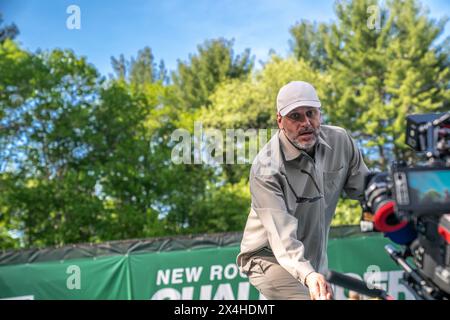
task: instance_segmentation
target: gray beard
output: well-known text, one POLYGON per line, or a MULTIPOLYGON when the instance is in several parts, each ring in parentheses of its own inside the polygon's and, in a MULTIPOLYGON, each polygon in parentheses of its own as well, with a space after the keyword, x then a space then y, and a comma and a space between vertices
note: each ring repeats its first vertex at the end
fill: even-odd
POLYGON ((292 142, 298 149, 303 150, 307 152, 311 152, 316 144, 317 140, 316 138, 313 144, 312 142, 312 145, 305 145, 298 142, 294 140, 292 142))
MULTIPOLYGON (((299 143, 298 141, 288 138, 295 147, 301 150, 308 152, 308 153, 312 151, 317 143, 319 134, 320 132, 320 126, 314 133, 314 141, 311 143, 307 145, 299 143)), ((287 136, 286 132, 285 135, 287 136)))

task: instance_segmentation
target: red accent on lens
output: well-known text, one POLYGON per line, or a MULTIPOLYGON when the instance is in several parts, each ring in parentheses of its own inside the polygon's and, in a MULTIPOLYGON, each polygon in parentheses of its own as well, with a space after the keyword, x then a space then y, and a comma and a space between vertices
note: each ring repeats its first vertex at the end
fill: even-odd
POLYGON ((379 210, 375 213, 374 218, 374 224, 377 229, 382 232, 393 232, 399 230, 404 227, 407 223, 407 221, 401 221, 397 224, 393 225, 387 223, 387 219, 392 215, 395 214, 394 207, 394 201, 389 201, 379 208, 379 210))
POLYGON ((449 230, 446 229, 442 226, 438 226, 438 232, 444 239, 449 245, 450 243, 450 234, 449 230))

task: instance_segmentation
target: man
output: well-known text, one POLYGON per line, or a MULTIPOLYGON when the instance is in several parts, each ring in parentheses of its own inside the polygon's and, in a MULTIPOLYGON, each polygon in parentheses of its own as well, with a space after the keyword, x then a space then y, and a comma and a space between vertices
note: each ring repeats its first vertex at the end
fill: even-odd
POLYGON ((326 253, 329 229, 340 193, 344 190, 351 199, 363 199, 364 178, 368 171, 361 154, 353 140, 344 129, 333 126, 321 125, 321 105, 313 85, 300 81, 293 81, 281 88, 277 97, 277 122, 280 129, 262 149, 253 162, 250 175, 251 208, 245 228, 237 261, 241 271, 248 275, 250 283, 254 286, 268 299, 332 299, 332 290, 322 274, 327 270, 327 257, 326 253))

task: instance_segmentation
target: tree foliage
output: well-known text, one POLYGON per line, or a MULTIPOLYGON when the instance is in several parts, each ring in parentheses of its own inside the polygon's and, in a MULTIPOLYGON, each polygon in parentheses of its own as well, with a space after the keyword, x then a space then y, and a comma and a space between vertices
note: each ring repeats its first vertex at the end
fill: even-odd
MULTIPOLYGON (((450 50, 449 40, 440 38, 448 20, 432 20, 417 0, 389 0, 380 10, 380 28, 371 28, 368 23, 371 13, 367 9, 377 2, 366 0, 348 0, 335 3, 336 20, 328 23, 313 23, 303 20, 291 27, 291 54, 287 57, 273 55, 258 69, 254 69, 250 49, 235 55, 232 40, 218 39, 207 40, 172 72, 170 81, 163 61, 156 62, 151 48, 145 47, 129 60, 122 55, 110 58, 115 75, 106 80, 82 57, 69 50, 59 50, 30 52, 21 48, 14 38, 19 32, 14 25, 0 27, 0 248, 41 246, 192 233, 243 230, 250 205, 248 177, 251 160, 243 164, 175 164, 171 158, 176 141, 172 141, 172 133, 181 127, 189 132, 193 148, 194 121, 200 121, 205 129, 214 128, 225 134, 227 129, 276 129, 276 95, 281 86, 292 80, 302 80, 314 83, 323 104, 323 122, 345 127, 358 142, 371 169, 385 169, 391 159, 406 159, 412 155, 404 144, 405 116, 411 113, 449 111, 450 50)), ((339 203, 333 225, 358 223, 358 203, 344 198, 339 203)), ((196 157, 192 147, 189 157, 196 157)))
POLYGON ((177 72, 173 73, 172 77, 178 99, 179 106, 186 110, 192 111, 200 107, 210 105, 209 97, 220 83, 229 79, 241 79, 249 75, 253 67, 253 60, 250 55, 250 51, 246 50, 241 54, 235 56, 233 48, 233 41, 231 41, 220 38, 220 39, 209 40, 198 46, 198 54, 190 56, 188 62, 183 62, 179 61, 177 72))

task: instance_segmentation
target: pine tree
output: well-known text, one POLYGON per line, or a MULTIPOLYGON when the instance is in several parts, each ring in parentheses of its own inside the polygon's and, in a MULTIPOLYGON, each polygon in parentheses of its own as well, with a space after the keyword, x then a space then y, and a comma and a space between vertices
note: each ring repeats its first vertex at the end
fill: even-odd
POLYGON ((116 78, 122 80, 127 80, 129 62, 126 60, 123 54, 122 54, 118 57, 120 58, 111 57, 111 64, 116 78))
POLYGON ((253 67, 253 60, 250 56, 250 52, 247 48, 241 55, 234 55, 233 46, 233 41, 226 40, 222 39, 208 40, 203 44, 198 46, 198 53, 190 56, 188 62, 183 62, 179 61, 177 72, 173 73, 172 77, 180 105, 189 110, 195 110, 202 106, 209 106, 211 102, 210 97, 218 85, 228 79, 243 78, 250 74, 253 67))
POLYGON ((19 33, 19 29, 18 28, 14 23, 9 25, 3 26, 1 26, 3 24, 3 20, 1 12, 0 11, 0 44, 3 43, 8 39, 12 40, 16 38, 19 33))
POLYGON ((150 48, 146 47, 139 51, 136 59, 132 57, 130 64, 130 82, 137 85, 141 85, 148 84, 154 82, 157 73, 156 70, 156 66, 154 61, 154 57, 150 48))
POLYGON ((449 39, 439 40, 447 20, 436 21, 428 17, 428 11, 416 0, 392 0, 387 2, 386 7, 381 7, 374 1, 366 0, 336 1, 335 9, 337 21, 329 26, 330 32, 319 33, 310 27, 300 25, 296 30, 304 30, 305 37, 301 39, 301 33, 293 32, 295 45, 292 52, 297 56, 305 57, 311 65, 317 64, 316 59, 310 55, 311 48, 326 48, 321 61, 327 61, 327 67, 318 70, 325 73, 333 80, 328 88, 324 88, 323 102, 327 120, 333 124, 340 125, 351 131, 365 147, 374 164, 385 170, 390 160, 405 158, 412 154, 404 144, 405 118, 408 114, 435 112, 448 110, 450 72, 449 67, 449 39), (315 33, 319 35, 315 45, 309 45, 310 34, 315 33))
POLYGON ((321 71, 325 71, 331 61, 330 61, 325 48, 325 39, 329 38, 330 26, 325 23, 311 23, 306 20, 304 20, 293 26, 290 30, 292 37, 289 41, 291 50, 295 58, 309 62, 312 68, 321 71))

